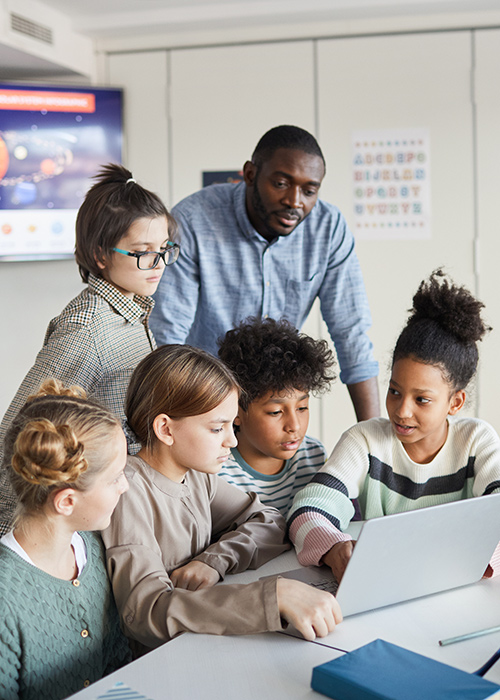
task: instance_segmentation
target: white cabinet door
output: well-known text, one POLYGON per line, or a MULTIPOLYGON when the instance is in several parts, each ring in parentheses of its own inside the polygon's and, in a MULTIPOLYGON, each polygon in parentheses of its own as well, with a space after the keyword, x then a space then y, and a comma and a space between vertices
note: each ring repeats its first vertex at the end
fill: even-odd
POLYGON ((474 81, 476 106, 477 142, 477 190, 478 212, 478 247, 480 271, 479 289, 480 297, 486 306, 485 315, 493 330, 481 346, 481 367, 478 385, 479 403, 479 416, 490 422, 500 433, 500 413, 498 409, 498 398, 500 394, 500 373, 498 367, 500 355, 500 293, 499 272, 500 250, 500 220, 499 205, 500 183, 500 30, 482 30, 474 33, 475 63, 476 68, 474 81))
MULTIPOLYGON (((380 365, 380 391, 384 403, 391 353, 396 339, 406 320, 413 296, 421 280, 439 266, 445 266, 456 280, 474 289, 473 248, 474 226, 474 201, 473 116, 471 98, 471 32, 434 33, 318 41, 319 137, 327 162, 327 178, 322 189, 324 198, 338 205, 354 230, 352 146, 352 132, 358 130, 412 128, 428 128, 430 135, 431 220, 432 236, 429 240, 359 240, 357 245, 373 316, 372 338, 380 365)), ((323 402, 323 439, 330 448, 345 428, 355 420, 344 392, 333 392, 323 402)))
POLYGON ((250 157, 260 137, 269 129, 280 124, 296 124, 310 131, 314 130, 313 42, 284 42, 184 50, 172 52, 171 91, 170 95, 174 183, 173 188, 174 201, 177 201, 202 187, 202 170, 239 170, 250 157))
POLYGON ((124 164, 130 169, 141 184, 159 194, 167 206, 172 207, 169 177, 168 106, 168 52, 164 50, 109 55, 108 61, 108 81, 110 85, 124 88, 124 123, 125 135, 124 164))

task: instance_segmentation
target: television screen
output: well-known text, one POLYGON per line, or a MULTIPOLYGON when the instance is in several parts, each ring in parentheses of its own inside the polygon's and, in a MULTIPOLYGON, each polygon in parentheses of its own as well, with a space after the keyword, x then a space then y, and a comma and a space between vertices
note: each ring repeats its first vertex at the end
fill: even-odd
POLYGON ((120 163, 122 159, 122 90, 116 89, 0 84, 0 261, 53 259, 72 257, 74 249, 75 223, 77 211, 99 168, 106 163, 120 163))

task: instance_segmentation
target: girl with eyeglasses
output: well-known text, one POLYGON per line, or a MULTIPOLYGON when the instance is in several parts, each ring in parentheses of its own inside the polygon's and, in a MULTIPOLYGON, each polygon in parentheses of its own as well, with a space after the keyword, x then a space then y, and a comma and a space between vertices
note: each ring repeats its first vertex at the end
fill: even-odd
MULTIPOLYGON (((108 408, 124 422, 123 406, 127 385, 133 370, 139 361, 157 346, 148 326, 148 319, 154 303, 151 298, 167 265, 174 263, 178 257, 179 247, 175 240, 177 228, 174 220, 158 196, 139 185, 125 167, 111 164, 102 168, 95 178, 96 182, 88 192, 77 216, 75 256, 82 280, 88 285, 48 326, 43 346, 7 411, 0 426, 0 536, 10 525, 16 500, 7 475, 7 465, 2 462, 2 445, 6 430, 30 394, 34 394, 45 379, 55 377, 67 385, 78 384, 92 398, 108 408)), ((129 448, 132 452, 139 447, 129 440, 129 448)))
POLYGON ((309 640, 328 634, 342 618, 338 604, 332 595, 291 579, 272 577, 245 585, 217 585, 226 575, 257 568, 290 547, 285 538, 285 520, 275 508, 261 503, 256 493, 245 493, 217 475, 237 441, 233 431, 233 422, 238 410, 239 387, 232 373, 221 361, 202 350, 184 345, 164 345, 144 358, 133 373, 126 400, 127 421, 143 446, 138 454, 129 457, 126 470, 129 486, 111 519, 110 527, 101 533, 107 549, 108 569, 125 633, 147 648, 155 647, 184 631, 213 634, 246 634, 283 630, 282 619, 291 622, 309 640))

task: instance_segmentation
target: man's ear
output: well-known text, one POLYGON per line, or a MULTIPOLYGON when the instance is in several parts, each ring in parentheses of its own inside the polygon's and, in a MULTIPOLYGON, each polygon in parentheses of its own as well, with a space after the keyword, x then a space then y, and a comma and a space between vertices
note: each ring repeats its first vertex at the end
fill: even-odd
POLYGON ((247 186, 250 187, 254 186, 257 170, 257 168, 254 163, 250 161, 246 161, 243 167, 243 174, 244 180, 247 186))
POLYGON ((56 513, 66 516, 72 515, 78 497, 75 489, 67 487, 69 488, 64 488, 55 492, 52 498, 52 506, 56 513))
POLYGON ((466 396, 465 391, 462 390, 455 392, 450 401, 450 407, 448 413, 450 415, 454 415, 460 411, 463 406, 465 402, 466 396))
POLYGON ((153 422, 153 428, 156 438, 161 442, 169 446, 173 444, 174 440, 171 428, 172 424, 172 419, 168 415, 164 414, 158 414, 155 418, 153 422))

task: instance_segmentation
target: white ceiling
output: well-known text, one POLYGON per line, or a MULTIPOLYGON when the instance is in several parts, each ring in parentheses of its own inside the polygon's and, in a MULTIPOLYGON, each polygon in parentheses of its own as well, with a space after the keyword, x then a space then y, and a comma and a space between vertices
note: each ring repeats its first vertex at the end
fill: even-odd
POLYGON ((205 0, 84 0, 41 0, 47 5, 70 17, 74 30, 91 37, 111 37, 117 34, 139 33, 219 27, 224 28, 244 25, 273 24, 307 21, 338 21, 396 16, 428 15, 456 13, 473 13, 500 10, 500 0, 306 0, 205 0))

